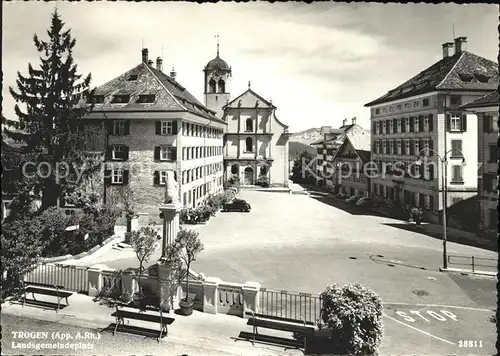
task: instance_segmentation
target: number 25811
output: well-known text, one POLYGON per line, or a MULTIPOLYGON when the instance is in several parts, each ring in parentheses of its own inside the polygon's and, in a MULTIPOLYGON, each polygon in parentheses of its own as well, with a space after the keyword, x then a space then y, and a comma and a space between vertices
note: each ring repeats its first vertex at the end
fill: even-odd
POLYGON ((458 345, 459 348, 482 348, 483 346, 483 341, 481 340, 459 340, 458 345))

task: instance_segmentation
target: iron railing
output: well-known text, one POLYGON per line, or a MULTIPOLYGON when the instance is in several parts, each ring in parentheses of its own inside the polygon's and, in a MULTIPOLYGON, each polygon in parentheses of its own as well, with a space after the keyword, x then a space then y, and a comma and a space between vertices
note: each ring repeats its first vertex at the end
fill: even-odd
POLYGON ((24 278, 25 283, 36 283, 63 286, 66 290, 84 294, 88 293, 89 286, 88 273, 88 267, 83 267, 70 265, 54 264, 40 264, 32 271, 26 274, 24 278))
POLYGON ((307 293, 300 293, 283 290, 279 291, 262 288, 260 289, 259 306, 259 314, 303 321, 315 323, 320 317, 321 303, 321 297, 307 293))
POLYGON ((472 272, 476 272, 478 267, 483 271, 489 271, 493 272, 497 270, 497 260, 492 258, 487 258, 470 256, 447 255, 448 265, 465 266, 469 266, 472 272))

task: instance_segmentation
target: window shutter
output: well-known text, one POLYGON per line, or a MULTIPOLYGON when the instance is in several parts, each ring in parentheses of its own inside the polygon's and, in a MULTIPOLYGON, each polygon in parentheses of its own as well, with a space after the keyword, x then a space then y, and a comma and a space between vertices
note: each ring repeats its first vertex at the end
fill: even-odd
POLYGON ((114 124, 113 120, 107 120, 106 123, 107 134, 109 135, 113 135, 113 130, 114 124))
POLYGON ((175 161, 176 161, 177 157, 177 149, 176 147, 172 147, 171 150, 171 155, 170 160, 175 161))
POLYGON ((419 151, 421 151, 424 147, 424 142, 423 140, 419 140, 419 151))
POLYGON ((128 146, 124 146, 124 160, 128 160, 129 158, 129 148, 128 146))
POLYGON ((490 116, 484 116, 483 119, 483 132, 487 132, 488 133, 492 132, 492 117, 490 116))
POLYGON ((106 169, 104 172, 104 184, 106 185, 110 185, 111 183, 111 170, 106 169))
POLYGON ((429 180, 432 180, 430 181, 434 180, 434 166, 433 164, 429 166, 429 180))
POLYGON ((414 145, 413 140, 408 141, 410 142, 410 150, 409 155, 412 155, 410 156, 414 155, 414 145))
POLYGON ((393 132, 396 133, 397 133, 397 120, 399 119, 393 119, 393 132))
POLYGON ((390 133, 390 121, 392 120, 386 120, 386 133, 390 133))
POLYGON ((173 135, 177 135, 178 131, 178 124, 177 120, 173 120, 175 121, 172 121, 172 133, 173 135))
POLYGON ((126 120, 124 124, 124 132, 125 130, 124 134, 126 135, 129 135, 130 133, 130 121, 128 120, 126 120))
POLYGON ((111 160, 113 156, 112 155, 113 150, 113 146, 108 146, 106 152, 106 160, 111 160))
POLYGON ((177 173, 178 172, 174 171, 174 179, 177 183, 178 182, 177 177, 177 173))
POLYGON ((429 141, 429 156, 433 156, 434 152, 433 151, 433 141, 431 138, 429 141))
POLYGON ((129 172, 128 170, 124 170, 123 173, 123 185, 127 185, 129 181, 129 172))
POLYGON ((431 114, 428 115, 429 123, 429 131, 432 132, 433 130, 433 115, 431 114))
POLYGON ((405 142, 403 139, 401 142, 401 155, 406 155, 405 149, 406 151, 405 142))
POLYGON ((154 159, 156 160, 160 160, 160 148, 159 146, 155 146, 154 151, 154 159))
POLYGON ((449 132, 451 129, 451 114, 446 114, 446 130, 449 132))
POLYGON ((415 118, 414 117, 410 117, 410 132, 414 132, 414 122, 415 118))
POLYGON ((160 181, 159 175, 159 171, 154 171, 154 185, 159 185, 160 181))
POLYGON ((155 133, 156 135, 160 135, 161 133, 161 121, 155 121, 155 133))
POLYGON ((401 118, 401 132, 404 133, 406 132, 406 118, 401 118))
POLYGON ((419 132, 424 132, 424 120, 422 115, 420 115, 418 116, 419 124, 419 132))
POLYGON ((461 130, 462 132, 466 132, 467 130, 467 116, 466 114, 462 114, 461 117, 461 130))
POLYGON ((375 135, 376 133, 377 135, 376 128, 376 123, 374 122, 372 122, 372 129, 375 135))

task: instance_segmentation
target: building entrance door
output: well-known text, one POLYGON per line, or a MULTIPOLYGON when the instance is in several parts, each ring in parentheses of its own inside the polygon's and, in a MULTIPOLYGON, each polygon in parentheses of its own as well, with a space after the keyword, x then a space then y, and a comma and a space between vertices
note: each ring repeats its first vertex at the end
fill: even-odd
POLYGON ((254 173, 252 168, 250 167, 246 167, 244 171, 244 185, 253 185, 254 183, 254 173))

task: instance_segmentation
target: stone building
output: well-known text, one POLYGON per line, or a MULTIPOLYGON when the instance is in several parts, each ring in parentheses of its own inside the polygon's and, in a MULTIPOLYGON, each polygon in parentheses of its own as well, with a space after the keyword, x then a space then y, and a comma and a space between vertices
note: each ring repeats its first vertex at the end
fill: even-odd
POLYGON ((474 113, 465 111, 461 106, 477 99, 495 90, 499 83, 498 64, 466 51, 466 37, 459 37, 452 43, 443 43, 443 58, 431 66, 379 98, 365 105, 371 109, 372 137, 372 158, 378 165, 378 176, 372 179, 372 192, 396 203, 422 207, 426 220, 436 222, 440 220, 443 207, 442 160, 446 159, 447 181, 447 207, 464 199, 471 198, 477 194, 477 118, 474 113), (415 163, 419 157, 433 163, 425 165, 425 170, 415 163))
POLYGON ((490 94, 461 107, 477 115, 478 119, 478 128, 477 132, 478 142, 478 186, 479 208, 479 229, 492 237, 496 237, 497 232, 498 216, 497 210, 498 200, 498 147, 499 129, 498 125, 499 101, 499 93, 498 90, 490 94))
POLYGON ((195 206, 202 202, 208 194, 221 191, 223 184, 223 159, 222 142, 226 123, 216 116, 216 112, 204 106, 178 82, 174 70, 168 75, 163 72, 161 58, 156 59, 156 69, 148 56, 148 50, 143 48, 141 63, 96 89, 94 97, 94 109, 84 118, 84 131, 99 127, 102 131, 100 147, 105 152, 104 195, 107 200, 129 187, 132 194, 135 210, 140 213, 148 213, 155 218, 158 214, 158 204, 162 202, 167 171, 173 171, 179 184, 179 194, 181 203, 185 206, 195 206))
POLYGON ((204 70, 205 80, 205 105, 216 112, 227 126, 224 135, 224 145, 223 149, 224 161, 224 179, 226 180, 235 175, 239 177, 242 185, 253 185, 261 177, 267 177, 269 182, 275 186, 288 186, 289 170, 289 138, 288 127, 276 118, 276 108, 271 101, 266 100, 251 89, 249 83, 247 91, 230 101, 229 85, 232 74, 232 68, 219 55, 219 45, 217 51, 217 56, 206 65, 204 70))

